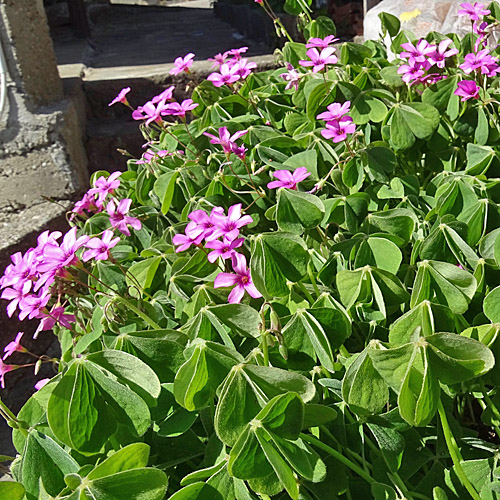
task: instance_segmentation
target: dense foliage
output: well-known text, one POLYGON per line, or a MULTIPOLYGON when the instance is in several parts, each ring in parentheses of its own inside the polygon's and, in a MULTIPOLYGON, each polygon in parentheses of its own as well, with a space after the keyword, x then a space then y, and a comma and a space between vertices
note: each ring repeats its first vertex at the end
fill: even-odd
MULTIPOLYGON (((281 69, 256 74, 240 48, 214 58, 219 68, 182 103, 172 102, 172 87, 133 111, 148 142, 148 150, 123 173, 96 172, 91 188, 71 214, 68 234, 43 232, 36 248, 14 256, 0 284, 10 315, 41 319, 38 335, 52 328, 61 342, 61 360, 38 359, 56 365, 57 375, 41 384, 16 417, 1 401, 0 412, 10 423, 18 456, 10 466, 15 482, 0 483, 0 497, 13 500, 84 499, 114 500, 251 499, 496 499, 499 491, 498 446, 500 435, 500 373, 494 358, 500 351, 500 137, 497 51, 488 49, 489 32, 500 17, 500 5, 464 4, 462 14, 471 17, 473 30, 463 38, 432 33, 419 42, 390 15, 382 15, 384 32, 398 56, 392 63, 382 42, 345 43, 335 51, 321 21, 307 24, 308 44, 288 43, 281 52, 281 69)), ((27 356, 21 334, 7 347, 5 356, 27 356)), ((176 60, 176 71, 188 70, 193 56, 176 60)), ((0 362, 1 378, 21 366, 0 362)), ((129 105, 125 88, 115 101, 129 105)))

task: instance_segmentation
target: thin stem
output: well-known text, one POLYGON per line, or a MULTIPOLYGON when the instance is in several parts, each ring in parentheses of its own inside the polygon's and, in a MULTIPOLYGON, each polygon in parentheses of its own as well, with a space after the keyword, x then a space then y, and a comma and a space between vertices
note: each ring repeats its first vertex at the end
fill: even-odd
POLYGON ((269 360, 268 343, 267 339, 268 335, 268 331, 266 331, 262 333, 262 343, 261 341, 263 355, 264 357, 264 366, 269 366, 269 360))
POLYGON ((319 298, 321 294, 318 287, 313 271, 310 265, 307 266, 308 275, 312 285, 313 285, 314 290, 317 297, 318 298, 319 298))
POLYGON ((438 411, 447 447, 455 467, 455 471, 460 480, 471 496, 475 500, 481 500, 480 497, 474 487, 469 480, 464 471, 461 464, 462 460, 458 446, 449 426, 445 410, 442 404, 441 400, 439 400, 438 407, 438 411))
POLYGON ((321 441, 312 436, 307 434, 301 433, 300 437, 303 441, 307 442, 316 447, 324 451, 345 465, 362 478, 369 483, 374 483, 375 481, 370 475, 370 474, 357 465, 349 459, 345 457, 339 452, 333 448, 325 444, 321 441))
POLYGON ((157 330, 161 330, 163 328, 159 325, 132 303, 123 297, 117 295, 116 298, 125 305, 131 310, 135 313, 149 325, 153 328, 157 330))
POLYGON ((18 420, 16 416, 14 414, 5 404, 0 397, 0 408, 4 414, 5 413, 9 418, 9 419, 15 422, 18 422, 18 420))

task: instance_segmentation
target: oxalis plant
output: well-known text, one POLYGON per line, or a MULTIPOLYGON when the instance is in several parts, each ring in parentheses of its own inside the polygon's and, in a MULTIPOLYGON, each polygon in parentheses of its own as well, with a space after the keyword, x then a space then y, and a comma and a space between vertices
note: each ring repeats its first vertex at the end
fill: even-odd
MULTIPOLYGON (((50 363, 55 369, 16 415, 0 401, 0 413, 10 424, 18 457, 10 457, 13 481, 0 483, 0 497, 11 500, 62 499, 119 500, 384 499, 495 499, 499 496, 500 374, 494 358, 500 351, 500 181, 499 64, 491 34, 500 19, 500 5, 462 4, 459 14, 471 19, 471 32, 464 37, 431 33, 421 41, 402 29, 394 16, 381 14, 383 34, 396 57, 389 61, 383 42, 345 43, 334 48, 334 26, 320 18, 304 24, 308 44, 289 42, 280 53, 280 69, 257 73, 240 48, 214 57, 214 72, 184 102, 173 101, 173 86, 132 112, 148 142, 146 152, 122 173, 95 172, 89 190, 68 216, 72 228, 65 234, 45 231, 25 254, 15 253, 0 282, 9 315, 41 320, 36 335, 57 334, 62 358, 39 357, 22 347, 22 332, 6 349, 0 368, 2 385, 10 370, 50 363), (10 355, 26 364, 11 364, 10 355)), ((195 54, 177 58, 173 72, 189 71, 195 54)), ((129 106, 127 87, 113 102, 129 106)))

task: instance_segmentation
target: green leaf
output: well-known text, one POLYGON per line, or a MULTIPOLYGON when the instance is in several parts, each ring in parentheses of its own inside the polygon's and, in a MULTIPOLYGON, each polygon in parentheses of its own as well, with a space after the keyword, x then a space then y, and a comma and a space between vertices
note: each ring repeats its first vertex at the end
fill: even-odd
POLYGON ((398 33, 400 29, 400 23, 399 19, 395 16, 386 12, 382 12, 378 14, 378 16, 381 22, 382 29, 387 31, 391 37, 395 37, 398 33))
POLYGON ((203 482, 195 482, 175 492, 168 500, 224 500, 224 497, 213 487, 203 482))
POLYGON ((475 132, 475 138, 478 144, 482 145, 486 144, 488 140, 489 130, 488 118, 487 117, 484 109, 480 107, 477 111, 478 115, 478 121, 477 126, 475 132))
POLYGON ((302 239, 296 235, 288 233, 277 232, 275 233, 265 233, 254 237, 252 245, 252 258, 250 264, 251 273, 253 282, 260 292, 266 297, 282 297, 289 294, 288 281, 296 282, 301 280, 306 275, 309 256, 306 245, 302 239))
POLYGON ((305 26, 304 31, 305 37, 306 39, 313 38, 324 38, 328 35, 336 35, 336 27, 334 23, 330 17, 323 16, 319 16, 313 20, 305 26))
POLYGON ((362 125, 370 121, 376 123, 382 122, 385 118, 387 114, 387 107, 382 101, 369 94, 362 92, 357 96, 352 104, 349 114, 353 119, 354 123, 357 125, 362 125))
POLYGON ((162 256, 155 256, 140 261, 133 264, 128 270, 126 278, 127 285, 136 289, 138 284, 142 289, 137 291, 139 292, 150 287, 152 283, 159 265, 162 260, 162 256))
POLYGON ((425 89, 422 95, 422 102, 433 106, 442 112, 446 110, 450 101, 454 96, 454 92, 457 88, 458 78, 456 75, 448 78, 441 80, 425 89))
POLYGON ((16 482, 10 481, 2 481, 0 484, 0 498, 7 500, 23 500, 25 493, 25 489, 22 484, 16 482))
POLYGON ((225 305, 211 306, 206 309, 214 314, 223 324, 230 328, 233 333, 238 334, 244 337, 252 337, 257 338, 260 334, 259 326, 261 322, 261 319, 257 311, 253 308, 245 304, 223 304, 225 305))
POLYGON ((388 467, 391 472, 397 472, 397 471, 401 465, 402 458, 405 447, 405 441, 402 435, 394 429, 373 423, 367 423, 367 425, 374 437, 388 467))
POLYGON ((278 226, 280 230, 297 234, 301 234, 306 229, 311 229, 315 227, 322 221, 325 211, 324 206, 320 199, 314 195, 284 188, 278 189, 278 199, 276 217, 278 226))
POLYGON ((349 406, 352 411, 360 415, 376 414, 380 412, 386 404, 389 399, 389 390, 387 385, 383 379, 375 369, 369 356, 367 348, 357 355, 355 360, 349 365, 342 382, 342 396, 344 400, 349 406))
POLYGON ((390 123, 390 137, 393 145, 396 150, 406 150, 412 147, 415 142, 415 137, 404 118, 402 111, 398 108, 393 111, 390 123))
POLYGON ((483 309, 484 313, 488 319, 494 323, 500 323, 500 285, 492 290, 488 293, 483 302, 483 309))
POLYGON ((394 489, 390 486, 386 484, 374 482, 371 485, 371 489, 373 496, 374 500, 397 500, 397 495, 394 489))
POLYGON ((293 440, 297 440, 303 427, 304 409, 304 404, 297 393, 290 392, 273 397, 256 416, 255 419, 260 421, 265 428, 274 435, 278 436, 284 439, 293 440))
POLYGON ((401 247, 410 241, 413 232, 418 219, 412 211, 402 208, 396 208, 378 212, 370 213, 367 218, 367 223, 374 229, 369 233, 372 233, 378 230, 398 237, 402 241, 397 245, 401 247))
POLYGON ((485 173, 489 168, 496 155, 494 151, 491 147, 469 143, 467 146, 467 161, 466 172, 471 175, 480 175, 485 173))
POLYGON ((168 213, 171 205, 178 175, 178 171, 174 170, 163 174, 155 181, 153 188, 154 191, 160 200, 161 206, 161 212, 164 214, 168 213))
POLYGON ((387 238, 374 236, 369 236, 367 239, 363 240, 357 252, 354 264, 356 268, 366 265, 370 265, 394 274, 398 272, 402 259, 402 254, 397 245, 387 238))

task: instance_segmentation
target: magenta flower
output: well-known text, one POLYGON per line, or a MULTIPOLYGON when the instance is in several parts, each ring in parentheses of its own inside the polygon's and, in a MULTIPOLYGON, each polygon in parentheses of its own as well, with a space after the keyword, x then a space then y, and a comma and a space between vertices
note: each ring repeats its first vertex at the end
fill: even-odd
POLYGON ((117 245, 120 240, 120 237, 113 238, 114 235, 112 231, 108 230, 105 230, 102 235, 102 239, 98 238, 91 238, 85 245, 89 250, 85 251, 82 255, 82 260, 86 262, 94 258, 96 260, 108 260, 110 256, 109 250, 117 245))
POLYGON ((28 281, 26 281, 21 288, 5 288, 2 292, 0 298, 10 301, 6 308, 8 316, 12 317, 14 313, 20 302, 24 300, 28 295, 30 291, 31 287, 31 283, 28 281))
POLYGON ((333 35, 329 35, 324 38, 325 39, 319 38, 310 38, 306 44, 306 48, 319 48, 323 49, 328 47, 328 46, 336 41, 340 40, 333 35))
POLYGON ((347 101, 342 104, 338 103, 333 103, 327 106, 328 111, 317 115, 317 119, 326 121, 337 120, 341 119, 344 115, 350 111, 350 101, 347 101))
POLYGON ((471 72, 480 70, 481 73, 486 75, 490 77, 496 75, 500 70, 497 63, 497 59, 490 54, 488 49, 483 49, 476 54, 474 53, 470 53, 465 56, 465 62, 459 66, 466 74, 470 74, 471 72))
POLYGON ((171 71, 170 69, 170 74, 174 75, 178 75, 184 71, 189 73, 189 69, 192 65, 195 54, 189 53, 184 57, 177 57, 174 62, 175 67, 171 71))
POLYGON ((426 61, 426 57, 434 52, 436 48, 435 46, 430 44, 424 39, 420 39, 415 46, 410 42, 404 43, 400 46, 405 50, 400 53, 400 57, 405 58, 410 58, 410 64, 412 60, 418 63, 423 63, 426 61))
POLYGON ((316 73, 324 69, 327 64, 336 64, 338 60, 337 56, 333 55, 336 49, 332 47, 324 48, 320 54, 317 49, 313 48, 309 49, 306 53, 310 60, 300 60, 299 63, 301 66, 308 67, 313 66, 312 72, 316 73))
POLYGON ((6 269, 4 275, 1 280, 0 289, 9 286, 13 286, 16 288, 22 288, 25 281, 35 281, 37 278, 38 252, 31 248, 26 252, 24 256, 19 252, 17 252, 11 256, 12 263, 6 269))
POLYGON ((220 257, 224 260, 231 258, 234 253, 235 253, 235 249, 241 247, 244 241, 244 238, 237 238, 233 240, 227 239, 225 236, 222 241, 218 240, 215 240, 207 242, 206 247, 214 250, 207 255, 208 259, 212 264, 220 257))
POLYGON ((19 303, 20 314, 18 319, 23 320, 27 317, 31 320, 32 319, 40 316, 48 303, 51 297, 50 293, 44 290, 43 289, 39 295, 35 295, 31 294, 22 299, 19 303))
POLYGON ((290 189, 297 190, 297 184, 305 179, 311 175, 311 172, 307 171, 306 167, 299 167, 292 172, 285 170, 279 170, 270 174, 274 177, 279 180, 270 182, 266 185, 270 189, 279 188, 281 187, 290 189))
POLYGON ((409 83, 413 81, 417 82, 422 81, 425 73, 420 64, 410 60, 408 65, 402 65, 398 68, 397 73, 402 75, 402 79, 405 83, 409 83))
POLYGON ((461 101, 466 101, 472 98, 477 99, 479 94, 479 88, 475 81, 465 80, 458 82, 458 88, 454 92, 455 95, 462 97, 461 101))
POLYGON ((162 150, 156 151, 149 149, 142 156, 141 160, 137 160, 135 164, 150 164, 152 160, 153 160, 157 157, 159 158, 163 158, 167 156, 171 156, 174 154, 172 153, 171 153, 166 150, 162 150))
POLYGON ((238 146, 236 143, 232 143, 231 146, 231 150, 236 156, 242 160, 244 160, 246 156, 246 152, 249 150, 243 146, 245 145, 238 146))
POLYGON ((161 112, 165 109, 167 101, 163 100, 158 102, 156 106, 152 101, 148 101, 144 106, 140 106, 132 112, 132 118, 135 120, 146 120, 144 124, 148 125, 152 122, 156 122, 161 123, 161 112))
POLYGON ((130 236, 130 231, 126 225, 130 225, 134 230, 140 230, 142 226, 141 222, 137 218, 126 215, 130 208, 132 201, 131 199, 122 199, 115 207, 115 202, 112 200, 108 203, 106 209, 109 216, 111 225, 127 236, 130 236))
POLYGON ((127 101, 126 95, 130 92, 131 88, 127 87, 122 89, 119 93, 107 106, 111 106, 119 102, 128 106, 129 106, 128 99, 127 101))
POLYGON ((213 58, 208 58, 208 61, 210 61, 214 64, 212 64, 212 68, 218 68, 223 64, 226 62, 227 54, 227 52, 223 54, 221 53, 216 54, 213 58))
POLYGON ((68 329, 72 329, 72 325, 76 320, 75 315, 65 313, 65 309, 63 306, 59 306, 55 305, 49 313, 42 313, 42 317, 40 322, 36 330, 33 338, 36 339, 41 331, 47 331, 52 330, 56 323, 58 323, 62 326, 68 329))
POLYGON ((189 219, 195 223, 195 225, 188 224, 185 231, 186 235, 190 237, 193 240, 197 240, 202 235, 202 240, 211 235, 215 229, 214 224, 212 220, 212 216, 216 213, 224 213, 223 207, 214 207, 211 212, 210 216, 203 210, 196 210, 192 212, 188 215, 189 219))
POLYGON ((85 193, 80 201, 76 202, 72 210, 71 209, 72 215, 69 220, 73 220, 77 215, 84 215, 85 211, 92 212, 98 212, 102 211, 102 205, 99 207, 97 206, 95 196, 88 193, 85 193))
POLYGON ((237 67, 236 68, 235 74, 239 76, 242 79, 246 79, 257 66, 258 65, 254 62, 248 62, 248 60, 244 58, 243 58, 239 60, 239 61, 235 63, 233 67, 237 67))
POLYGON ((4 353, 5 353, 2 359, 4 360, 15 352, 27 352, 27 349, 20 345, 20 343, 21 339, 24 334, 24 332, 19 332, 15 338, 15 340, 10 342, 4 349, 4 353))
POLYGON ((287 63, 287 66, 288 72, 283 73, 279 75, 283 79, 288 82, 285 88, 285 90, 287 90, 293 88, 298 89, 299 83, 300 75, 294 67, 289 63, 287 63))
POLYGON ((37 382, 34 387, 37 391, 44 387, 51 379, 49 378, 44 378, 37 382))
POLYGON ((175 88, 176 87, 172 85, 166 89, 158 95, 152 98, 151 103, 155 104, 159 103, 163 101, 164 102, 171 100, 173 97, 173 92, 175 88))
POLYGON ((188 249, 193 245, 198 246, 200 245, 204 238, 204 233, 199 231, 196 222, 192 221, 185 228, 185 234, 177 234, 172 237, 172 242, 175 246, 179 246, 175 249, 176 253, 184 251, 188 249), (196 236, 192 237, 193 234, 196 234, 196 236))
POLYGON ((2 360, 0 360, 0 383, 3 390, 5 387, 5 379, 4 381, 5 374, 18 368, 18 366, 14 365, 10 365, 4 364, 2 360))
POLYGON ((473 21, 479 21, 479 16, 490 15, 491 11, 484 8, 484 6, 482 3, 474 2, 473 4, 469 3, 464 3, 460 4, 461 9, 456 13, 461 16, 467 16, 473 21))
POLYGON ((194 109, 198 106, 198 103, 194 103, 192 99, 186 99, 181 102, 183 103, 173 102, 168 104, 161 113, 163 115, 167 115, 178 116, 182 118, 185 118, 186 113, 194 109))
POLYGON ((90 189, 87 194, 90 196, 97 195, 97 199, 95 203, 97 207, 102 207, 105 199, 108 194, 113 194, 116 189, 120 186, 120 180, 117 178, 121 176, 121 172, 114 172, 107 177, 102 176, 97 179, 94 183, 94 187, 90 189))
POLYGON ((428 58, 429 62, 430 62, 440 68, 445 68, 446 59, 455 55, 459 53, 458 49, 454 48, 448 49, 449 46, 453 43, 451 39, 447 39, 441 41, 435 49, 435 51, 430 54, 428 58))
POLYGON ((224 151, 227 155, 230 154, 235 146, 237 147, 235 141, 240 138, 248 132, 247 130, 239 131, 235 132, 232 136, 226 127, 219 127, 219 137, 216 136, 207 132, 205 132, 202 134, 210 138, 210 144, 217 144, 221 145, 224 151))
POLYGON ((355 130, 355 125, 350 117, 345 117, 341 120, 338 120, 326 123, 326 129, 321 130, 321 134, 324 138, 328 139, 332 139, 334 143, 340 142, 346 139, 347 134, 352 134, 355 130))
POLYGON ((206 242, 215 240, 222 236, 232 241, 238 237, 240 228, 253 222, 252 216, 246 215, 242 216, 241 211, 242 203, 233 205, 229 208, 227 217, 224 213, 216 212, 211 215, 212 224, 214 224, 215 228, 212 234, 206 238, 206 242))
POLYGON ((248 48, 247 46, 236 49, 231 49, 225 52, 224 55, 227 59, 227 57, 232 57, 236 60, 240 60, 242 56, 242 54, 247 52, 248 48))
POLYGON ((216 72, 210 74, 206 79, 212 82, 215 87, 220 87, 226 84, 230 85, 234 83, 240 79, 240 76, 237 74, 238 68, 235 64, 231 66, 225 63, 220 66, 220 73, 216 72))
POLYGON ((219 273, 216 277, 214 283, 214 288, 227 287, 235 286, 228 296, 228 303, 240 303, 244 295, 245 291, 253 298, 258 298, 263 297, 255 287, 251 279, 250 272, 246 264, 246 259, 244 255, 236 253, 235 252, 231 258, 233 269, 236 273, 219 273))

